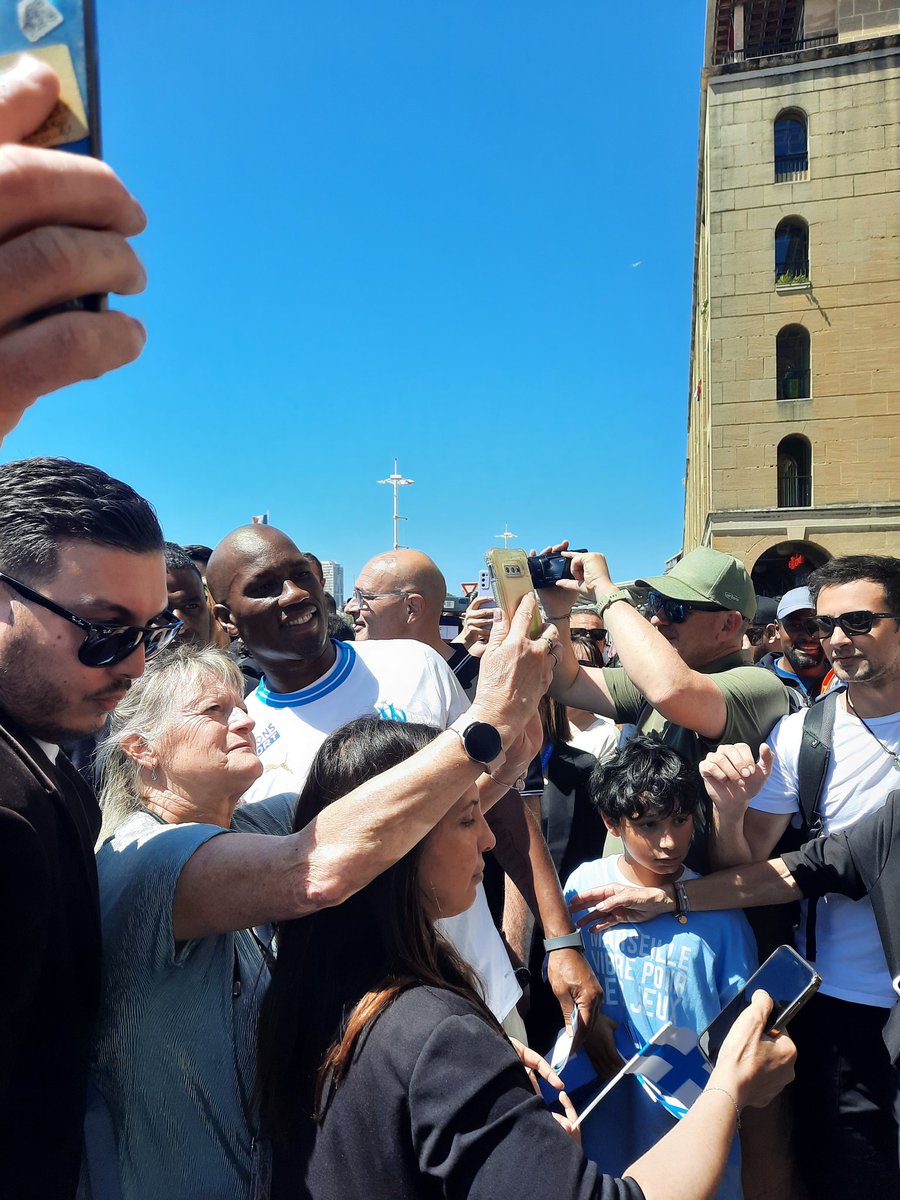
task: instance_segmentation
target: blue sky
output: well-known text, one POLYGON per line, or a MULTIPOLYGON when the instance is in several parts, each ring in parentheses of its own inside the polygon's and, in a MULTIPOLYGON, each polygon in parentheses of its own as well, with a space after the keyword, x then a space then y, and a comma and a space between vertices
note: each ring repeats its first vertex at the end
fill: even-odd
POLYGON ((353 0, 247 5, 231 0, 155 0, 152 5, 98 0, 105 155, 148 211, 150 228, 136 243, 151 280, 144 296, 123 303, 148 325, 149 343, 139 363, 103 380, 77 386, 41 401, 3 445, 4 459, 54 453, 95 463, 129 482, 155 503, 168 538, 211 543, 264 509, 305 548, 343 563, 349 576, 391 541, 391 492, 374 481, 391 473, 393 457, 416 484, 401 491, 401 542, 428 551, 442 567, 452 590, 477 577, 484 553, 507 522, 525 548, 562 537, 606 552, 617 578, 657 571, 681 545, 699 88, 705 4, 615 4, 610 0, 353 0))

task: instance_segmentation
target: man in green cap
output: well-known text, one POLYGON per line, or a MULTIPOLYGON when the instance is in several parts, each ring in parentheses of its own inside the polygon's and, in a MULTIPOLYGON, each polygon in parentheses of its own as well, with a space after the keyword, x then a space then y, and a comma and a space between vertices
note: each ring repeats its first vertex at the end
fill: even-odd
POLYGON ((690 552, 665 575, 635 581, 635 588, 648 589, 647 620, 636 610, 631 593, 613 584, 604 555, 592 553, 571 556, 573 579, 561 581, 540 595, 547 616, 560 630, 559 659, 551 694, 563 703, 605 715, 640 732, 654 732, 695 763, 721 743, 747 743, 755 756, 761 743, 789 707, 785 688, 777 678, 746 663, 742 650, 743 632, 756 611, 756 596, 745 566, 732 556, 703 546, 690 552), (621 667, 597 669, 580 665, 571 650, 567 624, 573 602, 584 594, 593 598, 617 651, 621 667))

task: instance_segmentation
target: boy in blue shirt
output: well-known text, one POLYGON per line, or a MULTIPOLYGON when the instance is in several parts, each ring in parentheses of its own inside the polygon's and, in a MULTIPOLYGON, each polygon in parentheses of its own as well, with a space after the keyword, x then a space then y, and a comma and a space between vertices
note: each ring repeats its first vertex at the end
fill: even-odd
MULTIPOLYGON (((585 953, 605 991, 604 1012, 620 1024, 615 1038, 623 1058, 629 1058, 667 1022, 700 1034, 754 971, 758 962, 753 936, 742 912, 692 913, 685 924, 666 914, 636 926, 622 924, 598 934, 584 930, 585 953)), ((591 780, 591 798, 608 831, 622 840, 623 854, 583 863, 565 883, 566 900, 608 882, 651 887, 697 877, 685 864, 703 787, 697 768, 653 736, 635 735, 612 760, 595 768, 591 780)), ((581 1126, 584 1153, 615 1174, 643 1153, 671 1128, 677 1119, 651 1097, 636 1076, 630 1075, 621 1080, 581 1126)), ((739 1152, 736 1142, 718 1199, 737 1200, 741 1197, 739 1152)))

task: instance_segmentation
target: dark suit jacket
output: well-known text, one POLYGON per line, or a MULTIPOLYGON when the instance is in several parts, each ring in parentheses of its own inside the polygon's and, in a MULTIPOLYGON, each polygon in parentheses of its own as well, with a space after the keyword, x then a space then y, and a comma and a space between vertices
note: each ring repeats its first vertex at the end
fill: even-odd
POLYGON ((489 1200, 505 1197, 538 1200, 638 1200, 644 1195, 635 1182, 603 1176, 555 1121, 533 1089, 509 1042, 488 1024, 472 1003, 446 990, 417 986, 405 991, 364 1033, 346 1077, 331 1097, 319 1125, 305 1120, 296 1140, 275 1154, 273 1200, 351 1200, 442 1200, 446 1197, 489 1200))
MULTIPOLYGON (((891 792, 885 805, 847 830, 808 842, 797 851, 782 854, 782 858, 805 896, 811 898, 836 892, 858 900, 867 894, 870 898, 888 966, 896 991, 900 982, 900 790, 891 792)), ((895 1004, 884 1027, 883 1035, 893 1063, 900 1061, 900 1005, 895 1004)))
POLYGON ((96 868, 93 847, 101 822, 96 798, 62 754, 54 766, 38 745, 0 714, 0 939, 3 977, 0 986, 0 1197, 62 1200, 75 1194, 81 1152, 83 1115, 91 1032, 98 1004, 100 973, 100 928, 96 868))

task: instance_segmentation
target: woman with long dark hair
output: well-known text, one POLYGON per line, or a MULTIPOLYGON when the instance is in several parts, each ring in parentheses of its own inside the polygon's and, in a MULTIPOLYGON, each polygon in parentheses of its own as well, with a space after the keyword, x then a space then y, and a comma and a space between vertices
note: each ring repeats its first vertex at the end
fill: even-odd
MULTIPOLYGON (((788 1038, 763 1035, 769 1004, 760 993, 729 1035, 706 1089, 684 1121, 618 1180, 600 1175, 537 1097, 524 1067, 480 997, 476 978, 434 930, 434 920, 462 911, 472 902, 492 838, 473 787, 459 799, 433 831, 400 861, 340 906, 281 925, 277 960, 260 1019, 257 1087, 263 1127, 275 1143, 272 1200, 301 1196, 316 1200, 411 1200, 423 1197, 465 1197, 470 1200, 526 1196, 531 1200, 645 1197, 650 1200, 703 1200, 714 1195, 743 1105, 765 1105, 790 1078, 794 1050, 788 1038)), ((368 777, 397 764, 424 747, 437 733, 429 727, 363 718, 336 731, 322 745, 298 803, 294 827, 305 827, 321 810, 368 777)))

